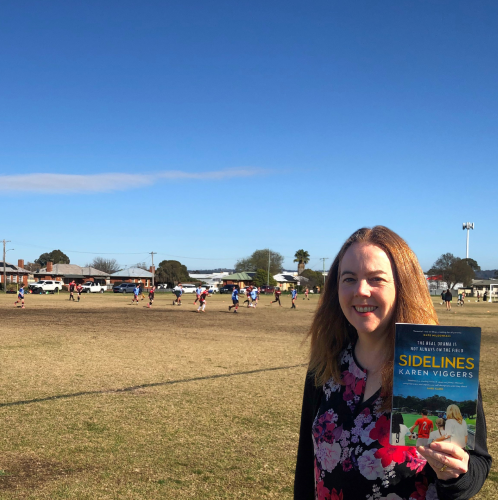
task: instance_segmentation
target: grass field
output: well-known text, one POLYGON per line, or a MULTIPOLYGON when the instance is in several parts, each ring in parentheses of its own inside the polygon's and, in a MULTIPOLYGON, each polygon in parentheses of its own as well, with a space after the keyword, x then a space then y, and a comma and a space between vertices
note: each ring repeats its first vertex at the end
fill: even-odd
MULTIPOLYGON (((14 307, 15 296, 1 294, 0 299, 1 320, 0 420, 1 424, 0 471, 0 499, 156 499, 232 499, 291 498, 307 346, 302 342, 317 303, 317 296, 308 301, 298 300, 298 311, 290 310, 290 298, 283 298, 283 308, 268 305, 271 297, 263 297, 257 310, 242 308, 239 314, 228 313, 229 295, 209 298, 205 314, 196 314, 192 296, 186 295, 182 307, 171 306, 172 295, 157 294, 153 309, 147 310, 145 301, 132 306, 129 294, 84 295, 81 303, 69 303, 67 294, 27 296, 25 311, 14 307)), ((488 427, 488 444, 492 455, 498 455, 498 338, 498 304, 470 303, 447 314, 437 303, 441 324, 481 326, 483 330, 481 376, 488 427)), ((478 499, 498 499, 498 468, 496 464, 478 499)))

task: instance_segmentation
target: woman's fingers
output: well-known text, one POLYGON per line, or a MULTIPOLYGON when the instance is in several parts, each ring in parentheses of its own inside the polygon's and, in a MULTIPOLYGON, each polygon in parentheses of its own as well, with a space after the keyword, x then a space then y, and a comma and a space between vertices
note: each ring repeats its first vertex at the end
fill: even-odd
POLYGON ((468 462, 469 458, 467 453, 457 445, 449 443, 440 442, 438 443, 433 443, 428 447, 416 447, 420 454, 425 458, 436 473, 439 479, 446 480, 456 478, 468 471, 468 462))

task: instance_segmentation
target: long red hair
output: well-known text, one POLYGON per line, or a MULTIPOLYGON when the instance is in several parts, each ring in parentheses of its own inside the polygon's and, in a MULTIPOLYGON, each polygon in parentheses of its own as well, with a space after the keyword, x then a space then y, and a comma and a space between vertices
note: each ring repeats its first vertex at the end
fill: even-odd
POLYGON ((350 343, 354 344, 358 337, 356 330, 350 325, 340 307, 338 294, 340 265, 343 257, 350 246, 356 243, 371 244, 381 248, 391 260, 396 291, 394 310, 390 324, 387 348, 390 354, 382 369, 382 384, 383 410, 389 410, 391 405, 393 360, 395 329, 395 323, 438 324, 437 317, 422 270, 415 255, 406 242, 398 234, 383 226, 376 226, 372 228, 362 228, 353 233, 345 242, 332 263, 320 302, 308 335, 311 340, 309 370, 314 374, 316 386, 320 386, 332 377, 336 381, 341 383, 340 362, 342 352, 350 343))

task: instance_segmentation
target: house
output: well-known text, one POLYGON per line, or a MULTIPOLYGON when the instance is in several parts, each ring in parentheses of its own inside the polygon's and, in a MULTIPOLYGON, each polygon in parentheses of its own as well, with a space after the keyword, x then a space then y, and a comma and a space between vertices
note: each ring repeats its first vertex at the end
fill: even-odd
POLYGON ((231 274, 227 272, 220 272, 218 273, 189 273, 189 277, 197 281, 201 281, 205 283, 211 288, 219 288, 223 283, 223 278, 231 274))
POLYGON ((478 291, 481 297, 482 297, 485 291, 488 293, 488 298, 490 295, 494 298, 498 297, 498 279, 473 279, 471 287, 472 287, 472 296, 477 297, 478 291))
POLYGON ((27 286, 28 282, 28 278, 32 273, 24 268, 24 260, 20 259, 18 261, 18 265, 16 266, 7 262, 0 262, 0 282, 3 286, 4 278, 5 273, 5 280, 6 284, 16 284, 21 283, 27 286))
POLYGON ((308 281, 307 278, 300 276, 293 276, 295 275, 284 273, 286 274, 277 274, 273 276, 279 287, 281 291, 287 291, 290 289, 300 285, 302 280, 303 284, 305 280, 308 281))
POLYGON ((44 280, 59 280, 67 285, 73 280, 77 283, 83 283, 87 281, 92 281, 104 284, 109 285, 109 274, 88 266, 83 267, 73 264, 53 264, 52 262, 48 262, 46 267, 34 272, 34 276, 37 281, 44 280))
POLYGON ((239 272, 241 273, 236 273, 224 276, 223 276, 222 280, 223 282, 223 286, 228 285, 236 285, 240 288, 244 288, 247 286, 253 286, 253 279, 256 272, 239 272))
POLYGON ((150 269, 149 271, 136 267, 130 267, 116 272, 110 275, 110 282, 111 284, 127 282, 130 283, 137 283, 141 281, 147 289, 148 287, 152 286, 152 278, 154 276, 150 269))

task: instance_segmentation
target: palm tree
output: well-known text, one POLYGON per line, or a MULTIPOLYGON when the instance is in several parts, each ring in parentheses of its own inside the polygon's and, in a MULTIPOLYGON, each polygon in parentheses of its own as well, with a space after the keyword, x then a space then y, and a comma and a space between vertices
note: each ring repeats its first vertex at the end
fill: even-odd
POLYGON ((295 254, 295 258, 293 262, 298 262, 298 274, 301 275, 305 268, 305 264, 306 264, 310 261, 310 256, 308 252, 302 249, 298 250, 295 254))

